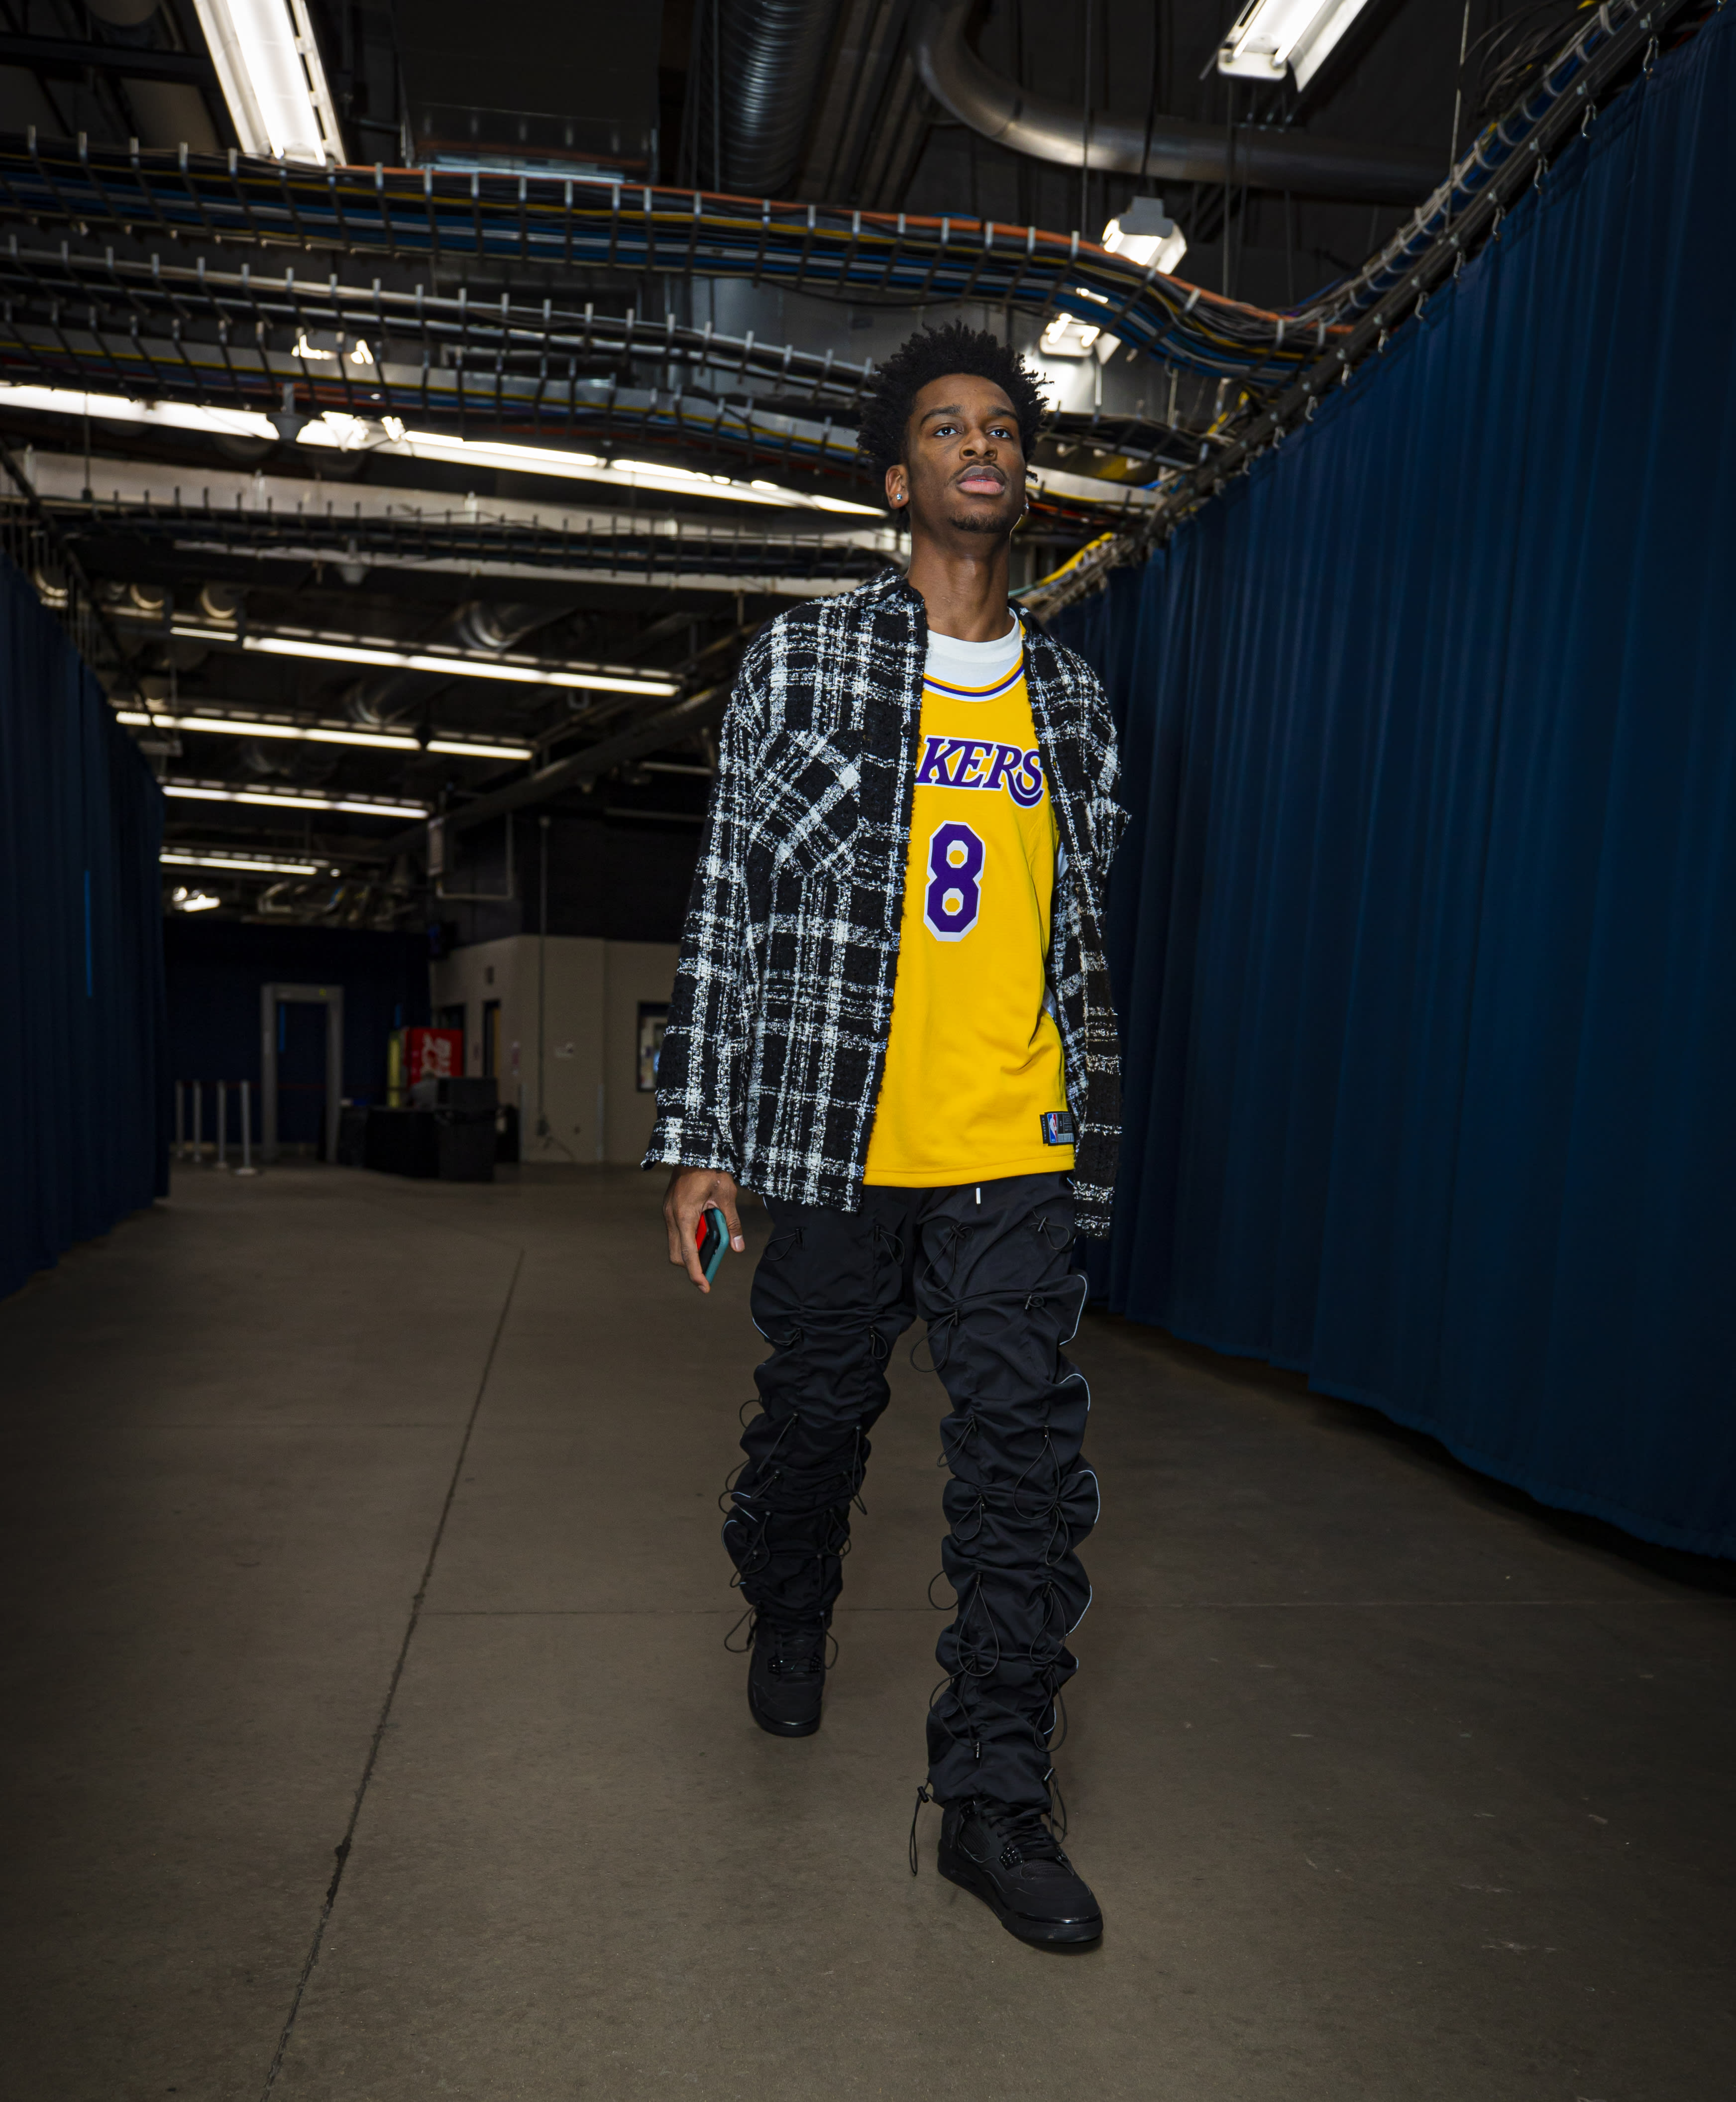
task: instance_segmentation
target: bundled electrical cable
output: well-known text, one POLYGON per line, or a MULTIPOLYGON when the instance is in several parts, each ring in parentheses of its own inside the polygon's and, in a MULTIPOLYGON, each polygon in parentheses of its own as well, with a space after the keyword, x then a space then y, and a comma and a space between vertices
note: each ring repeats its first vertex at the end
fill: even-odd
MULTIPOLYGON (((503 296, 495 302, 409 287, 234 269, 24 244, 15 233, 0 250, 0 379, 160 403, 185 402, 283 421, 283 415, 348 419, 358 450, 381 439, 388 419, 427 431, 568 441, 710 455, 764 471, 798 469, 855 483, 868 478, 855 444, 859 401, 875 368, 823 354, 642 317, 503 296)), ((1198 436, 1141 418, 1074 411, 1052 419, 1052 435, 1145 462, 1152 473, 1195 459, 1198 436)), ((1047 516, 1123 507, 1130 483, 1107 481, 1096 491, 1074 476, 1066 491, 1044 490, 1037 506, 1047 516)))
POLYGON ((1269 313, 1140 266, 1073 235, 972 219, 842 211, 596 179, 374 167, 317 169, 263 160, 41 144, 33 134, 0 145, 0 210, 34 224, 409 259, 485 260, 559 277, 580 269, 737 277, 826 296, 919 305, 972 299, 1040 316, 1064 313, 1171 366, 1251 381, 1276 380, 1321 353, 1334 326, 1269 313))
POLYGON ((1588 73, 1600 54, 1634 23, 1657 32, 1686 11, 1691 0, 1603 0, 1594 7, 1586 0, 1583 24, 1539 74, 1516 105, 1483 130, 1442 183, 1358 273, 1318 293, 1301 311, 1301 318, 1315 327, 1331 328, 1377 304, 1383 295, 1403 282, 1413 265, 1449 235, 1453 224, 1517 155, 1539 158, 1538 130, 1564 100, 1581 100, 1588 122, 1594 105, 1587 97, 1588 73))

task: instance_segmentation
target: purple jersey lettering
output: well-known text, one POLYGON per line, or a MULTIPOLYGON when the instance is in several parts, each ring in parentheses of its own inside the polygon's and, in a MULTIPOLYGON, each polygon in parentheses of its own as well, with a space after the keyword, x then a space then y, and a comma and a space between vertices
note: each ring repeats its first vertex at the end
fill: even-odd
POLYGON ((1022 809, 1032 809, 1043 800, 1044 787, 1040 750, 1033 747, 1024 754, 1022 765, 1016 772, 1008 774, 1007 787, 1015 802, 1022 809))
POLYGON ((954 777, 954 785, 972 788, 988 787, 990 783, 981 777, 981 770, 984 762, 997 748, 994 744, 980 741, 967 741, 963 747, 965 756, 959 769, 954 777))
POLYGON ((995 792, 1004 789, 1021 809, 1031 809, 1042 800, 1044 787, 1040 751, 1035 747, 1024 752, 1016 746, 929 734, 925 737, 914 784, 995 792))
POLYGON ((948 769, 948 761, 954 761, 963 747, 962 741, 931 734, 925 738, 923 752, 916 778, 916 785, 953 785, 951 774, 948 769))
POLYGON ((1021 767, 1024 755, 1019 747, 999 743, 994 748, 994 761, 981 786, 991 792, 1003 787, 1009 769, 1021 767))

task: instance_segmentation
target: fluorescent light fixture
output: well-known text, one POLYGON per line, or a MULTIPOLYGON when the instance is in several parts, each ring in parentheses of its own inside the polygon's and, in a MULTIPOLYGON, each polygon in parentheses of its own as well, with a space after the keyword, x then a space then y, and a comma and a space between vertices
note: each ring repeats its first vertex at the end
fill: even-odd
POLYGON ((1298 89, 1304 87, 1335 47, 1365 4, 1365 0, 1249 0, 1217 51, 1217 71, 1222 74, 1272 83, 1281 79, 1286 69, 1293 73, 1298 89))
POLYGON ((193 0, 228 110, 244 150, 250 154, 320 165, 346 159, 334 104, 305 0, 193 0))
POLYGON ((165 866, 229 870, 243 872, 314 875, 320 873, 319 865, 312 862, 276 860, 261 857, 165 849, 160 854, 160 863, 165 866))
POLYGON ((35 412, 94 418, 148 427, 193 430, 210 434, 276 441, 279 435, 265 415, 183 403, 136 401, 125 396, 40 386, 0 384, 0 407, 15 406, 35 412))
POLYGON ((209 732, 225 734, 415 752, 423 750, 436 754, 495 761, 524 761, 536 756, 532 747, 481 739, 431 738, 425 747, 414 734, 363 731, 321 725, 305 725, 241 716, 218 716, 205 714, 176 715, 117 710, 116 718, 122 725, 209 732))
POLYGON ((117 721, 132 727, 152 726, 176 729, 414 752, 421 749, 418 738, 410 734, 368 732, 321 725, 302 725, 253 719, 195 714, 179 716, 133 711, 117 711, 117 721))
POLYGON ((175 886, 171 901, 177 909, 184 912, 196 912, 219 907, 223 900, 218 895, 201 891, 189 890, 185 885, 175 886))
POLYGON ((1136 197, 1118 218, 1112 219, 1104 228, 1100 246, 1142 267, 1154 265, 1162 274, 1171 274, 1187 251, 1186 237, 1164 211, 1162 198, 1154 197, 1136 197))
MULTIPOLYGON (((665 463, 618 459, 606 462, 600 456, 560 449, 520 445, 504 441, 471 440, 407 429, 396 418, 388 418, 378 427, 387 433, 387 443, 377 450, 463 465, 623 486, 657 491, 878 517, 882 514, 875 508, 833 497, 805 494, 764 479, 744 481, 725 474, 687 469, 665 463)), ((365 445, 374 427, 361 419, 328 410, 321 422, 310 423, 299 435, 303 444, 365 445)))
POLYGON ((352 797, 331 797, 272 791, 237 789, 211 784, 167 781, 160 783, 164 794, 170 798, 219 801, 257 806, 310 810, 322 810, 369 816, 422 818, 430 814, 427 805, 352 797))
POLYGON ((240 645, 244 651, 319 661, 340 661, 381 667, 433 672, 445 676, 485 678, 508 683, 671 697, 681 691, 679 683, 667 680, 622 676, 576 667, 542 666, 504 659, 394 650, 384 645, 346 643, 322 636, 255 634, 176 623, 170 627, 171 636, 217 646, 240 645))
POLYGON ((1086 356, 1101 333, 1099 328, 1087 327, 1066 315, 1056 315, 1044 329, 1039 340, 1039 351, 1052 357, 1078 357, 1086 356))
MULTIPOLYGON (((348 451, 376 450, 388 455, 651 490, 879 518, 876 508, 831 496, 807 494, 764 480, 746 481, 653 463, 604 460, 590 453, 410 431, 396 416, 373 422, 333 409, 307 423, 298 436, 299 445, 348 451)), ((278 441, 281 434, 265 414, 175 402, 136 401, 124 396, 48 387, 0 384, 0 406, 141 425, 278 441)), ((360 340, 350 354, 352 363, 372 363, 372 354, 360 340)), ((317 359, 331 356, 309 344, 303 355, 317 359)))
MULTIPOLYGON (((1117 346, 1118 339, 1100 326, 1084 322, 1068 314, 1058 313, 1052 317, 1039 337, 1038 352, 1051 357, 1084 357, 1095 349, 1100 361, 1105 361, 1117 346)), ((1107 298, 1083 287, 1075 288, 1081 296, 1108 306, 1107 298)))
POLYGON ((532 747, 450 739, 430 738, 426 748, 429 752, 450 756, 507 761, 527 761, 535 756, 532 747))
MULTIPOLYGON (((336 332, 316 330, 311 337, 304 328, 299 332, 292 354, 307 361, 346 361, 357 366, 371 366, 377 362, 366 340, 357 337, 347 352, 343 349, 343 337, 336 332)), ((345 421, 361 421, 346 417, 345 421)))

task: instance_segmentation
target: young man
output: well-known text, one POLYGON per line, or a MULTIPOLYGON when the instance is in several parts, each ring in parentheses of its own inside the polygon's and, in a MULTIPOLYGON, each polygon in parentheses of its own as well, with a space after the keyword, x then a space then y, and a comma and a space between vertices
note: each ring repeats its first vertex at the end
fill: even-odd
POLYGON ((1056 1693, 1078 1666, 1065 1643, 1091 1595, 1074 1549, 1096 1519, 1098 1486, 1080 1454, 1089 1395, 1062 1352, 1078 1324, 1085 1284, 1068 1263, 1074 1233, 1106 1231, 1120 1121, 1117 1041, 1102 949, 1104 885, 1120 828, 1113 725, 1095 676, 1009 609, 1008 558, 1043 406, 1030 372, 992 336, 958 326, 913 335, 879 373, 859 437, 911 535, 910 568, 777 616, 749 648, 731 703, 659 1067, 658 1120, 645 1163, 673 1166, 665 1205, 670 1259, 706 1290, 695 1244, 705 1208, 720 1207, 738 1253, 737 1186, 763 1194, 773 1229, 752 1286, 753 1319, 771 1345, 724 1536, 754 1616, 748 1704, 763 1729, 797 1737, 819 1727, 828 1630, 871 1428, 889 1398, 884 1367, 896 1340, 920 1315, 947 1395, 945 1568, 959 1604, 937 1652, 946 1678, 929 1709, 929 1786, 944 1812, 939 1866, 1030 1943, 1078 1945, 1101 1934, 1099 1907, 1046 1826, 1056 1693))

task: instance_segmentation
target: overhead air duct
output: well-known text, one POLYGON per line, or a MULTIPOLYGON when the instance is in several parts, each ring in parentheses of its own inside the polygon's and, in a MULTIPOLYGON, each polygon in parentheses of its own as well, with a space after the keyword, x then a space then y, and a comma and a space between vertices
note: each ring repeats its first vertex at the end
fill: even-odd
MULTIPOLYGON (((196 152, 216 152, 219 143, 211 116, 198 89, 188 82, 127 75, 123 71, 120 78, 143 145, 168 148, 184 144, 196 152)), ((160 44, 153 26, 158 20, 158 0, 86 0, 90 13, 105 25, 108 42, 144 51, 156 51, 160 44)))
POLYGON ((757 197, 787 195, 817 105, 820 81, 837 24, 842 0, 699 0, 707 39, 715 45, 710 54, 716 92, 709 106, 701 105, 702 183, 757 197))
POLYGON ((1148 133, 1145 122, 1095 113, 1087 125, 1081 109, 1024 88, 991 69, 970 47, 964 33, 973 0, 930 0, 914 24, 914 56, 926 87, 952 116, 985 137, 1016 152, 1065 166, 1145 175, 1155 180, 1233 184, 1256 189, 1367 202, 1409 203, 1431 188, 1444 172, 1437 162, 1415 155, 1286 131, 1211 126, 1167 116, 1157 116, 1148 133))
MULTIPOLYGON (((565 604, 498 604, 473 601, 463 604, 436 623, 423 641, 459 646, 469 654, 485 659, 504 653, 538 628, 564 617, 573 608, 565 604)), ((397 721, 445 683, 446 676, 420 670, 400 670, 357 683, 348 698, 351 719, 369 728, 380 728, 397 721)))

